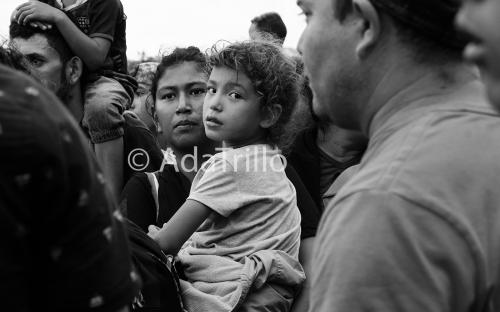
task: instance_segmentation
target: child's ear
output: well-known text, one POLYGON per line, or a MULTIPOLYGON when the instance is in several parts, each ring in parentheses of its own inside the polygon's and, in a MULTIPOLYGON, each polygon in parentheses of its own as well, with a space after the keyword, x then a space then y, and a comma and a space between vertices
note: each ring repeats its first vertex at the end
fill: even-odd
POLYGON ((282 112, 282 106, 279 104, 271 104, 271 105, 264 107, 261 112, 262 118, 259 124, 260 126, 261 127, 265 129, 269 128, 275 124, 278 120, 282 112))

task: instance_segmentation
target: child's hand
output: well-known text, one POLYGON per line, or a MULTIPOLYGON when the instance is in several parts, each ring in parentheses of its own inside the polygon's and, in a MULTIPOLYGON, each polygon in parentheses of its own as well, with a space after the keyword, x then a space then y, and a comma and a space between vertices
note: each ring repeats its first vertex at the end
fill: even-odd
POLYGON ((17 22, 17 18, 18 12, 19 12, 17 8, 12 12, 10 19, 11 22, 17 22))
POLYGON ((160 230, 160 228, 154 225, 149 225, 148 228, 148 236, 152 238, 153 240, 157 241, 159 236, 158 234, 160 230))
MULTIPOLYGON (((43 30, 51 29, 53 25, 45 22, 35 21, 34 22, 30 22, 30 26, 35 28, 39 28, 43 30)), ((17 24, 17 16, 19 11, 16 8, 12 13, 10 19, 11 22, 16 22, 17 24)))
POLYGON ((63 13, 62 11, 47 4, 37 1, 29 1, 22 4, 16 8, 15 13, 14 19, 20 24, 25 25, 28 23, 40 21, 39 22, 57 23, 57 21, 63 13))
POLYGON ((34 22, 30 22, 30 26, 35 28, 39 28, 43 30, 51 29, 52 28, 52 24, 47 23, 38 21, 34 22))

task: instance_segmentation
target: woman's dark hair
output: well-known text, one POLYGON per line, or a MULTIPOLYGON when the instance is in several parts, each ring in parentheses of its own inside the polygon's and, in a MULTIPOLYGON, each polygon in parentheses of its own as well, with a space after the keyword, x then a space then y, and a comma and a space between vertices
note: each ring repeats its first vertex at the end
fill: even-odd
POLYGON ((207 74, 208 77, 210 70, 207 58, 205 54, 201 52, 199 48, 191 46, 187 48, 177 48, 172 52, 166 55, 162 56, 160 63, 157 68, 156 72, 152 80, 151 91, 151 95, 153 98, 153 103, 156 99, 156 93, 158 86, 158 82, 168 68, 185 62, 193 62, 197 64, 199 69, 207 74))
POLYGON ((263 94, 261 102, 261 109, 266 109, 275 104, 281 105, 282 109, 281 115, 276 123, 268 129, 268 139, 270 143, 275 144, 280 148, 286 152, 292 143, 296 133, 292 131, 285 130, 295 109, 299 94, 299 76, 296 71, 295 62, 290 58, 284 55, 280 47, 270 42, 258 41, 250 41, 246 42, 235 43, 220 49, 214 46, 210 57, 210 65, 213 67, 226 67, 243 73, 251 80, 256 91, 263 94))

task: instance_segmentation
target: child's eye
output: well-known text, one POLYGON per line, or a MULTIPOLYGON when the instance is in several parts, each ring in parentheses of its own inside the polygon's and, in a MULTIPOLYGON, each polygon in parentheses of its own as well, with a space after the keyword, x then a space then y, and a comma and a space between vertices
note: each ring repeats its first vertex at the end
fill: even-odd
POLYGON ((229 96, 234 99, 243 99, 243 97, 239 94, 236 92, 233 92, 229 93, 229 96))
POLYGON ((207 93, 211 94, 215 94, 216 93, 216 89, 212 87, 208 87, 207 89, 207 93))
POLYGON ((166 100, 171 101, 176 98, 174 93, 166 93, 162 95, 161 95, 160 99, 162 100, 166 100))
POLYGON ((202 88, 199 88, 191 90, 191 94, 195 96, 197 96, 204 95, 207 91, 207 89, 202 88))

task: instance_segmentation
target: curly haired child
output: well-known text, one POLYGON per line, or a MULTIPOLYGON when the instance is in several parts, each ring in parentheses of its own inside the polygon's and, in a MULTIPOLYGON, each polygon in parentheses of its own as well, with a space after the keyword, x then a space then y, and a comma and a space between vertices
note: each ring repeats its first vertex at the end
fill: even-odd
POLYGON ((300 213, 297 207, 295 189, 284 173, 284 163, 278 148, 288 144, 290 136, 284 129, 292 114, 298 95, 298 79, 293 61, 283 55, 280 48, 271 43, 254 41, 232 44, 219 51, 214 48, 210 60, 212 67, 203 108, 203 117, 206 134, 210 139, 222 142, 224 150, 211 157, 198 172, 194 179, 188 199, 173 217, 160 229, 154 226, 149 226, 149 235, 155 239, 164 251, 171 254, 177 253, 183 267, 186 279, 181 281, 184 303, 189 311, 263 311, 289 311, 294 296, 305 277, 298 260, 300 236, 300 213))

